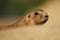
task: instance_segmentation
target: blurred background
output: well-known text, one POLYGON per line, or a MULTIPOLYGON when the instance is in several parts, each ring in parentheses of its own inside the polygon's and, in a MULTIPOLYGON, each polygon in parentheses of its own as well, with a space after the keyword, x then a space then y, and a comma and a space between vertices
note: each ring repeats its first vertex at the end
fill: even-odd
POLYGON ((0 19, 2 17, 6 18, 4 17, 14 17, 19 16, 19 17, 23 15, 24 15, 25 12, 30 9, 38 6, 39 5, 41 5, 45 3, 47 1, 45 0, 0 0, 0 19))
POLYGON ((46 3, 48 1, 46 0, 0 0, 0 19, 1 23, 0 21, 1 24, 0 25, 4 23, 4 24, 8 23, 7 24, 12 22, 9 21, 13 21, 13 24, 16 20, 15 19, 17 19, 17 20, 21 18, 20 17, 24 16, 25 14, 26 16, 25 12, 33 8, 37 8, 37 7, 42 5, 46 3))

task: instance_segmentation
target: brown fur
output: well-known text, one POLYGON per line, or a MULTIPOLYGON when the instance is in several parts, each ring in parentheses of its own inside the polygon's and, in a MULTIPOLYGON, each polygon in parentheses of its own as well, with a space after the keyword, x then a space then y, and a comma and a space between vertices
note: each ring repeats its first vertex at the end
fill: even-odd
POLYGON ((34 10, 33 10, 29 12, 27 12, 27 15, 17 22, 11 25, 1 26, 0 25, 0 30, 8 29, 13 28, 26 26, 31 26, 39 24, 40 26, 41 22, 42 24, 44 20, 44 23, 46 19, 47 20, 49 18, 45 16, 48 16, 47 13, 40 9, 36 9, 34 10))

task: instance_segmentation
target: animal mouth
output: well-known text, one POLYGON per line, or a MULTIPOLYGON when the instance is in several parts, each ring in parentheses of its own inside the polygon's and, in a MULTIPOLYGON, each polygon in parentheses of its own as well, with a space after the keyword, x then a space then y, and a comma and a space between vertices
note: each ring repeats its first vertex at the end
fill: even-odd
POLYGON ((45 24, 48 20, 48 18, 46 18, 46 19, 42 21, 39 23, 36 24, 40 25, 45 24))
POLYGON ((46 19, 39 24, 43 24, 47 22, 48 18, 46 19))

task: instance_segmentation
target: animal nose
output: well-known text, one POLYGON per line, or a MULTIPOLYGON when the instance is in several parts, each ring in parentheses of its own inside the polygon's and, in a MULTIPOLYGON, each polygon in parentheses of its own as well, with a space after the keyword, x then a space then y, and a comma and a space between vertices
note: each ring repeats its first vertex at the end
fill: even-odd
POLYGON ((48 15, 44 16, 47 18, 48 18, 48 15))

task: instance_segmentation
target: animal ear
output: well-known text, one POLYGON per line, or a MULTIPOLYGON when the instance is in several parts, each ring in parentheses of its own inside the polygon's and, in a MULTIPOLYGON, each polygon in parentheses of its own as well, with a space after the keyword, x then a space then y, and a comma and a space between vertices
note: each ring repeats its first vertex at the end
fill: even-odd
POLYGON ((33 17, 33 15, 28 15, 27 17, 30 21, 33 17))
POLYGON ((30 16, 32 15, 28 15, 28 18, 32 17, 30 16))

